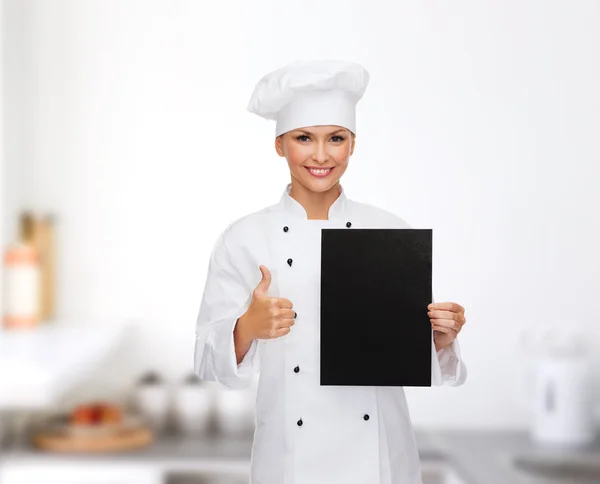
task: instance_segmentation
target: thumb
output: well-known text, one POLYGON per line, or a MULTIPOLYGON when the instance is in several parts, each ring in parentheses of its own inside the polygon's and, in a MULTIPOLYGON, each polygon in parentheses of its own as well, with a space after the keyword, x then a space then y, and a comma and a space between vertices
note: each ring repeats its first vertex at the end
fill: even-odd
POLYGON ((266 266, 262 265, 259 268, 262 274, 262 278, 254 291, 262 295, 267 295, 268 291, 271 281, 271 274, 269 270, 266 266))

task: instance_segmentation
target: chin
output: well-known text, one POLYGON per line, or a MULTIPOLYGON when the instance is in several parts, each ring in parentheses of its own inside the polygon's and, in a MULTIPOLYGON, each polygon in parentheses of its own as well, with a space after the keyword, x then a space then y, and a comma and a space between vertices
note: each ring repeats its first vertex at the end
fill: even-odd
POLYGON ((317 180, 310 178, 307 181, 305 177, 302 181, 302 184, 307 188, 314 192, 325 192, 329 190, 339 182, 339 178, 335 177, 337 178, 317 180))

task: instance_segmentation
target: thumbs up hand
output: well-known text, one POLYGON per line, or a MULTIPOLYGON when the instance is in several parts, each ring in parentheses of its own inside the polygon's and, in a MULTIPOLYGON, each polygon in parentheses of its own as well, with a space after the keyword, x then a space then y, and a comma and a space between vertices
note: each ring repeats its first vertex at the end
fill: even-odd
POLYGON ((271 274, 266 266, 262 265, 260 267, 262 278, 254 290, 252 295, 252 299, 248 309, 238 322, 239 329, 247 339, 271 339, 286 335, 291 331, 291 326, 295 325, 295 319, 296 313, 292 310, 293 305, 291 301, 285 298, 269 297, 268 290, 271 283, 271 274))

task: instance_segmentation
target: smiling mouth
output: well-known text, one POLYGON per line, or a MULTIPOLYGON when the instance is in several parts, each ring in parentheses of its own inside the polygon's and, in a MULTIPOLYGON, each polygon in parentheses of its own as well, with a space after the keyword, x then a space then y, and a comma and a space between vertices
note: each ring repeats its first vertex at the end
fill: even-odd
POLYGON ((323 168, 319 168, 305 167, 310 174, 317 177, 324 177, 328 175, 334 168, 335 167, 323 168))

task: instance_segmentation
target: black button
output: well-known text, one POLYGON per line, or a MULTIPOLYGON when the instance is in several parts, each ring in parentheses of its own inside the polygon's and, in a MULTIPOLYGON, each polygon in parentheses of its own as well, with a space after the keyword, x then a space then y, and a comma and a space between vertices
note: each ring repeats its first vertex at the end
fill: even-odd
POLYGON ((370 418, 368 414, 365 414, 363 418, 364 418, 365 421, 369 420, 369 418, 370 418))
POLYGON ((290 257, 287 261, 287 262, 291 267, 292 263, 292 259, 290 257))
POLYGON ((346 227, 349 227, 347 228, 351 227, 351 222, 347 222, 346 227))
POLYGON ((300 420, 298 420, 297 424, 298 426, 302 426, 303 424, 303 422, 301 418, 300 420))
POLYGON ((297 373, 301 370, 299 368, 297 365, 294 369, 294 372, 297 373))
POLYGON ((284 232, 287 232, 289 230, 287 226, 284 226, 283 228, 284 232))
POLYGON ((294 318, 298 317, 297 316, 297 314, 295 311, 294 313, 294 318))

